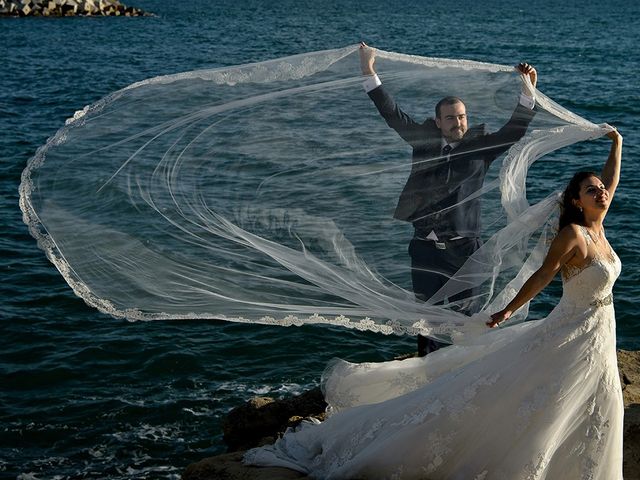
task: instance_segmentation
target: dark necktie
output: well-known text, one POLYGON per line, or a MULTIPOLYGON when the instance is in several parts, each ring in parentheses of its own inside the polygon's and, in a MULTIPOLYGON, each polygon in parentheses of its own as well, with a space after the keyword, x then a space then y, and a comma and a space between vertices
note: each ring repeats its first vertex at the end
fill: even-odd
MULTIPOLYGON (((447 144, 442 149, 442 156, 447 158, 448 161, 449 159, 449 155, 452 149, 451 145, 447 144)), ((451 175, 451 164, 447 161, 447 174, 446 178, 445 183, 448 183, 450 179, 451 175)))

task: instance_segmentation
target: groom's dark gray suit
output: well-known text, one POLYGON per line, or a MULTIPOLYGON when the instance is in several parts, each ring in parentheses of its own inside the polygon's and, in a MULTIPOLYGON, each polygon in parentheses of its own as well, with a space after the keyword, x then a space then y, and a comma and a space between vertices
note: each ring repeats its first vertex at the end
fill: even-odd
POLYGON ((496 132, 490 133, 484 124, 469 128, 460 141, 447 155, 442 153, 442 135, 433 118, 419 124, 402 111, 382 85, 368 92, 382 117, 413 149, 411 173, 400 195, 394 215, 397 219, 413 223, 416 231, 408 249, 412 260, 412 277, 414 293, 420 300, 428 300, 480 245, 480 199, 464 200, 481 189, 489 166, 496 158, 524 136, 535 113, 534 109, 518 104, 508 122, 496 132), (438 242, 426 238, 432 231, 437 236, 438 242))

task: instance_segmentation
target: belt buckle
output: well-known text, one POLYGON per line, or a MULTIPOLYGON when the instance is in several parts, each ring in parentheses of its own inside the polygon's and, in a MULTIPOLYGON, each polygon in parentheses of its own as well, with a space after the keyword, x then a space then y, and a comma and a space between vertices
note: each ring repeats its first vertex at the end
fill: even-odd
POLYGON ((445 250, 446 248, 446 244, 445 242, 441 242, 435 241, 435 245, 437 249, 445 250))

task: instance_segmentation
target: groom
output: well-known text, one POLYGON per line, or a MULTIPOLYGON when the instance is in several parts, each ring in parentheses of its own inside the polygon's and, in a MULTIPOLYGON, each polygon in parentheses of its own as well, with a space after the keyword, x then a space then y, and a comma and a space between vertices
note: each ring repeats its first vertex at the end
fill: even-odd
MULTIPOLYGON (((402 111, 384 87, 374 69, 375 50, 361 42, 360 55, 362 74, 366 76, 364 88, 385 120, 413 149, 411 173, 400 195, 394 215, 396 219, 411 222, 414 227, 414 234, 409 246, 413 290, 417 300, 426 301, 435 294, 480 246, 480 198, 463 201, 481 189, 489 166, 495 159, 523 137, 535 114, 533 92, 528 90, 525 81, 519 103, 508 122, 497 132, 489 133, 484 124, 468 128, 465 103, 458 97, 448 96, 440 100, 435 107, 435 117, 419 123, 402 111)), ((418 340, 418 354, 422 356, 445 345, 419 335, 418 340)), ((515 67, 523 75, 527 75, 535 88, 537 79, 536 69, 524 62, 515 67)), ((469 291, 448 299, 454 301, 469 296, 469 291)))

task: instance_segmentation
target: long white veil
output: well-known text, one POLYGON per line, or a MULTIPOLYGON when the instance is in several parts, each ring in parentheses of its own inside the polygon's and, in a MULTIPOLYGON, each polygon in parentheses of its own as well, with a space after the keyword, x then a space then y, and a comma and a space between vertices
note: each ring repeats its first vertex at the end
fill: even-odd
MULTIPOLYGON (((525 136, 492 164, 482 188, 460 202, 482 200, 483 245, 428 303, 417 302, 411 288, 407 247, 412 235, 412 224, 394 219, 393 213, 412 166, 410 147, 387 126, 362 88, 357 45, 245 65, 159 77, 131 85, 76 113, 36 154, 23 173, 20 204, 29 230, 78 296, 102 312, 132 320, 214 318, 232 321, 286 325, 324 323, 385 333, 418 333, 455 341, 463 334, 481 329, 483 318, 461 314, 448 299, 461 292, 473 291, 474 301, 484 311, 498 310, 539 265, 554 231, 558 194, 550 190, 546 199, 531 206, 527 196, 527 174, 532 163, 547 153, 579 141, 598 137, 609 129, 581 119, 536 90, 536 114, 525 136)), ((378 51, 376 65, 384 84, 406 111, 421 122, 433 115, 433 106, 445 95, 464 97, 471 125, 484 124, 493 132, 507 121, 518 102, 523 79, 512 67, 467 61, 428 58, 378 51)))

